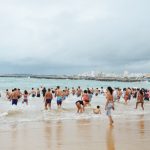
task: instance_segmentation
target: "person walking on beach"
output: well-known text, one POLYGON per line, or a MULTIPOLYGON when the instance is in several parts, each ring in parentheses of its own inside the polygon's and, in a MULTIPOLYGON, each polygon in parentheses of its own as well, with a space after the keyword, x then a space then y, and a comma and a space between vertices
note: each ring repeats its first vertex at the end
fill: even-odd
POLYGON ((136 105, 136 109, 135 107, 136 110, 138 106, 138 104, 141 104, 142 109, 144 110, 144 94, 142 90, 141 89, 138 93, 136 105))
POLYGON ((45 99, 45 110, 49 109, 47 108, 51 109, 51 102, 53 98, 53 96, 50 89, 48 89, 48 90, 45 94, 44 101, 45 99))
POLYGON ((111 109, 115 110, 114 109, 114 105, 113 96, 113 89, 110 87, 108 87, 106 91, 106 106, 105 104, 106 115, 108 116, 110 123, 111 126, 114 122, 111 115, 111 109))

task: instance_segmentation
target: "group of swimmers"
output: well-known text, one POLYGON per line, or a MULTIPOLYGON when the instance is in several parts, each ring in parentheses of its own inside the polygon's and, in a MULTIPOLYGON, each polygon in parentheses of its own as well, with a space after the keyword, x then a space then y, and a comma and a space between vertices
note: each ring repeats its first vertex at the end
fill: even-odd
MULTIPOLYGON (((124 100, 126 105, 130 99, 131 101, 131 98, 136 98, 137 100, 135 109, 137 109, 139 103, 140 104, 141 104, 142 109, 144 110, 144 100, 149 100, 150 96, 150 91, 145 89, 127 88, 122 89, 118 88, 112 89, 112 87, 108 87, 105 91, 102 86, 101 89, 97 88, 96 89, 92 88, 87 88, 86 90, 82 90, 80 87, 80 85, 76 90, 73 86, 72 89, 70 89, 68 87, 64 87, 66 88, 62 90, 59 85, 54 89, 47 89, 44 87, 39 88, 37 89, 31 88, 33 89, 29 92, 26 90, 22 93, 20 89, 15 88, 10 92, 7 88, 6 92, 6 96, 8 100, 12 101, 12 105, 17 105, 18 102, 20 98, 24 98, 23 99, 22 103, 26 103, 28 106, 28 98, 30 95, 34 98, 35 97, 43 97, 44 101, 44 106, 46 110, 49 109, 51 109, 51 102, 55 96, 57 99, 57 103, 58 109, 60 109, 62 105, 63 100, 64 100, 70 95, 77 96, 79 99, 75 104, 77 108, 77 113, 82 113, 85 111, 85 107, 90 105, 93 95, 98 96, 99 94, 103 94, 106 98, 106 103, 105 107, 106 113, 109 118, 110 122, 110 124, 113 124, 113 120, 111 116, 111 110, 114 110, 114 102, 116 101, 120 102, 120 100, 121 96, 124 100)), ((96 114, 101 114, 100 106, 98 106, 92 111, 96 114)))

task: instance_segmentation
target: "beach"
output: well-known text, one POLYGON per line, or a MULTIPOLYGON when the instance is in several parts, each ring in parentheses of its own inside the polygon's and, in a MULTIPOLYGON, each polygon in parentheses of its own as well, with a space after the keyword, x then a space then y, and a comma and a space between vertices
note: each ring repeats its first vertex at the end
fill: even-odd
POLYGON ((1 51, 0 58, 0 150, 150 150, 150 55, 150 28, 149 11, 150 1, 139 1, 135 0, 122 1, 118 0, 110 1, 103 0, 63 1, 49 1, 31 0, 21 1, 17 0, 11 1, 0 1, 0 14, 1 20, 0 31, 0 47, 1 51))
POLYGON ((60 84, 62 88, 67 85, 76 87, 81 84, 83 89, 88 87, 101 88, 103 85, 105 89, 108 85, 119 87, 141 87, 150 88, 150 82, 133 83, 111 82, 85 81, 57 80, 48 80, 26 79, 0 78, 0 82, 5 84, 0 85, 1 92, 0 103, 1 108, 0 111, 0 150, 28 150, 32 149, 41 150, 96 150, 100 149, 103 150, 149 150, 150 134, 150 130, 149 126, 150 122, 150 116, 149 118, 150 111, 149 109, 150 105, 149 101, 144 101, 144 112, 140 106, 134 110, 137 100, 133 98, 125 105, 123 97, 121 97, 120 102, 116 101, 115 104, 115 110, 111 112, 114 121, 114 125, 110 127, 108 118, 106 115, 105 106, 106 100, 104 95, 100 94, 97 96, 93 95, 91 102, 91 106, 86 107, 83 113, 78 113, 75 104, 77 100, 81 99, 81 97, 73 96, 71 93, 63 102, 61 111, 57 110, 57 98, 55 97, 52 101, 52 106, 51 110, 44 110, 44 104, 43 97, 33 97, 30 95, 28 100, 29 104, 27 105, 22 103, 23 98, 19 99, 17 106, 12 106, 11 102, 6 97, 5 89, 8 88, 9 90, 13 87, 20 87, 22 91, 26 89, 30 91, 32 87, 38 88, 41 84, 47 87, 55 87, 60 84), (94 114, 93 110, 98 104, 101 108, 102 114, 94 114))
POLYGON ((106 122, 99 120, 81 120, 57 121, 37 122, 18 124, 20 125, 14 124, 12 125, 9 130, 5 131, 0 130, 0 149, 7 150, 24 150, 28 149, 45 150, 50 150, 48 149, 57 150, 71 150, 69 149, 75 150, 79 149, 80 150, 95 150, 99 149, 104 150, 149 150, 149 146, 150 138, 149 140, 150 133, 150 129, 149 127, 150 121, 144 120, 144 116, 140 115, 138 121, 124 120, 115 120, 114 126, 109 126, 107 120, 106 122))

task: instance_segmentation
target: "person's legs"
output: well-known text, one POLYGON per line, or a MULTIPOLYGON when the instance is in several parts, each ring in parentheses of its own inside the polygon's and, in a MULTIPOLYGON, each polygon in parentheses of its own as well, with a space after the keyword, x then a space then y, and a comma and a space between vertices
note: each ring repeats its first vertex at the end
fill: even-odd
POLYGON ((47 110, 47 102, 45 102, 45 110, 47 110))
POLYGON ((77 109, 77 113, 79 113, 81 109, 81 106, 79 102, 77 104, 76 102, 77 109))
POLYGON ((12 105, 17 105, 18 100, 17 99, 13 99, 12 101, 12 105))
POLYGON ((144 102, 143 103, 142 101, 141 106, 144 111, 144 102))
POLYGON ((51 109, 51 103, 49 103, 49 109, 51 109))
POLYGON ((111 114, 109 117, 110 125, 112 125, 114 121, 113 120, 111 114))
POLYGON ((138 106, 138 102, 136 102, 136 106, 135 108, 136 110, 138 106))

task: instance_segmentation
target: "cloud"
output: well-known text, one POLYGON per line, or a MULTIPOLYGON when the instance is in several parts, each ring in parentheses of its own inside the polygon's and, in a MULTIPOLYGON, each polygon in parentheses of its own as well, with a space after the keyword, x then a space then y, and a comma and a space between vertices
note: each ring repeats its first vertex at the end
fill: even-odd
POLYGON ((0 73, 19 73, 23 72, 30 73, 49 73, 58 74, 76 73, 93 70, 113 72, 121 72, 125 70, 140 72, 148 72, 147 68, 149 63, 150 47, 149 41, 150 37, 150 32, 149 7, 150 2, 147 0, 142 1, 138 0, 133 0, 121 1, 117 0, 111 1, 100 0, 74 1, 62 0, 57 1, 39 0, 27 0, 23 2, 18 0, 10 1, 12 0, 7 0, 5 1, 0 1, 0 16, 1 20, 0 29, 0 65, 1 69, 0 73))

